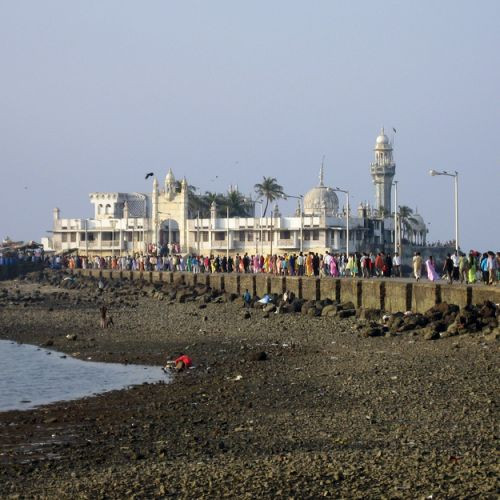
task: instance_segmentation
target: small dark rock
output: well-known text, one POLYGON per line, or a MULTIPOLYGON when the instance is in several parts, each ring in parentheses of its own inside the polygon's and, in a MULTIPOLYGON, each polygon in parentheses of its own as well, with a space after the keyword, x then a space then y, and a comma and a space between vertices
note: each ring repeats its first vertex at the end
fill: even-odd
POLYGON ((264 361, 268 359, 267 353, 263 351, 255 353, 254 352, 251 356, 251 360, 254 361, 264 361))

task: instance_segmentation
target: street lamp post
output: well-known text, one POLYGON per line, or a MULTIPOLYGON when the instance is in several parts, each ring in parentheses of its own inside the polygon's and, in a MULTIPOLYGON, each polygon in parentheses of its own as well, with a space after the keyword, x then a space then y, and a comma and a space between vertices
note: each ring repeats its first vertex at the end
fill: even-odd
POLYGON ((259 222, 260 230, 260 236, 261 250, 260 255, 264 254, 263 253, 263 201, 261 200, 255 200, 255 202, 260 204, 260 218, 259 222))
POLYGON ((442 175, 445 176, 454 177, 454 198, 455 220, 455 248, 458 254, 459 248, 459 223, 458 200, 458 174, 457 170, 452 173, 445 171, 437 171, 432 169, 429 171, 429 175, 434 176, 438 176, 442 175))
POLYGON ((303 206, 303 195, 300 195, 296 196, 287 194, 283 194, 282 197, 283 199, 292 198, 297 199, 299 200, 300 212, 300 252, 303 252, 303 220, 304 211, 303 206))
POLYGON ((227 239, 226 248, 226 256, 227 262, 229 259, 229 205, 227 205, 226 208, 226 241, 227 239))
POLYGON ((400 235, 399 236, 398 219, 398 208, 397 193, 398 181, 394 181, 393 186, 394 184, 395 190, 395 197, 394 218, 394 251, 395 255, 398 252, 400 235))
POLYGON ((85 219, 85 248, 86 256, 88 259, 88 219, 85 219))
MULTIPOLYGON (((261 250, 260 254, 262 255, 263 249, 263 241, 262 243, 263 233, 262 221, 263 215, 263 201, 261 200, 255 200, 252 202, 261 204, 260 205, 260 215, 259 224, 260 234, 261 250)), ((256 231, 254 231, 255 240, 256 244, 256 254, 258 254, 258 240, 256 236, 256 231)), ((254 212, 254 220, 255 218, 255 210, 254 212)))
POLYGON ((200 223, 200 214, 198 210, 197 215, 197 228, 196 226, 197 234, 197 252, 198 258, 200 255, 200 227, 199 229, 200 223))
POLYGON ((274 213, 271 209, 271 216, 270 235, 270 253, 272 259, 273 251, 273 217, 274 213))
POLYGON ((349 241, 350 237, 349 228, 349 192, 348 190, 344 190, 337 187, 332 190, 338 192, 340 192, 346 194, 346 249, 347 259, 349 259, 349 241))
POLYGON ((113 258, 114 252, 114 239, 115 233, 116 221, 115 220, 111 220, 110 223, 112 231, 111 250, 111 255, 113 258))

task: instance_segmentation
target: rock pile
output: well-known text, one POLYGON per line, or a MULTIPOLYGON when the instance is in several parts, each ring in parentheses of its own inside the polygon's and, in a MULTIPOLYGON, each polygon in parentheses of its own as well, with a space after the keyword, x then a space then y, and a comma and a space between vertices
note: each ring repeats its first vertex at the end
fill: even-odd
MULTIPOLYGON (((262 310, 264 319, 271 314, 299 313, 308 317, 344 319, 351 318, 356 321, 356 329, 362 337, 392 336, 405 334, 420 336, 426 340, 432 340, 464 334, 482 334, 490 340, 498 339, 500 335, 498 320, 499 306, 487 300, 480 306, 470 305, 462 308, 445 302, 435 305, 424 313, 400 312, 385 315, 380 309, 366 308, 356 308, 352 302, 338 303, 329 299, 319 300, 304 300, 288 294, 285 301, 282 295, 270 294, 268 303, 261 303, 258 296, 254 296, 247 306, 252 309, 262 310)), ((74 276, 70 277, 62 271, 41 271, 26 275, 24 280, 47 285, 66 290, 52 293, 54 300, 79 303, 83 302, 97 303, 105 299, 109 305, 120 307, 137 307, 137 302, 140 297, 150 297, 169 304, 180 303, 197 302, 200 309, 205 308, 208 303, 232 303, 243 308, 247 308, 242 298, 233 293, 223 293, 203 284, 189 285, 180 282, 168 283, 153 283, 143 280, 139 281, 124 279, 108 280, 101 278, 74 276), (69 290, 77 290, 87 292, 72 295, 69 290)), ((26 306, 44 301, 44 296, 37 290, 29 294, 23 294, 18 290, 13 292, 3 288, 0 292, 0 306, 22 304, 26 306)), ((242 314, 243 319, 250 319, 252 314, 246 309, 242 314)))
POLYGON ((358 317, 372 320, 367 322, 358 322, 358 328, 362 336, 370 337, 384 335, 400 335, 406 333, 420 336, 427 340, 434 340, 464 334, 470 334, 481 333, 491 339, 500 338, 500 332, 498 324, 498 318, 499 310, 498 306, 486 300, 482 306, 475 306, 471 305, 461 308, 453 304, 441 303, 432 307, 423 314, 408 312, 404 313, 400 312, 384 316, 382 322, 372 321, 376 318, 372 317, 375 311, 370 312, 367 317, 367 310, 358 311, 358 317))

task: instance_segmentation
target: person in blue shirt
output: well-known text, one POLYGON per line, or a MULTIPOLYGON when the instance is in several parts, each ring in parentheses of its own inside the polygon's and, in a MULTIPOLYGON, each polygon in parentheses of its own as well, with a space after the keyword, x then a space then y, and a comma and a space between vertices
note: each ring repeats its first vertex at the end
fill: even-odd
POLYGON ((244 302, 246 307, 250 308, 251 296, 248 289, 246 289, 244 294, 243 297, 244 302))

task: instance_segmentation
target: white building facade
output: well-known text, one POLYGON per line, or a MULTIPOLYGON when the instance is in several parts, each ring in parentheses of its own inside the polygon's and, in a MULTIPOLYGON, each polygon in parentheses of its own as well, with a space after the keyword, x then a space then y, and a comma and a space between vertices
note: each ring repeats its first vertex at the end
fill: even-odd
MULTIPOLYGON (((77 252, 81 255, 115 256, 174 251, 178 253, 203 255, 212 254, 278 254, 304 252, 345 252, 347 248, 347 223, 349 219, 349 252, 393 249, 394 242, 394 221, 391 211, 391 191, 395 170, 391 144, 383 130, 376 140, 374 161, 371 165, 371 173, 375 187, 375 207, 362 204, 347 214, 346 206, 340 207, 336 190, 324 185, 323 167, 321 167, 318 185, 299 198, 296 213, 291 216, 281 216, 277 206, 265 217, 217 217, 217 207, 212 203, 209 218, 201 218, 189 212, 189 192, 187 179, 177 183, 171 169, 167 172, 162 188, 154 177, 151 194, 133 193, 90 193, 90 201, 94 208, 94 216, 90 218, 61 218, 59 209, 54 209, 51 245, 55 252, 77 252)), ((407 228, 421 244, 425 244, 426 229, 422 219, 423 227, 407 228)))

